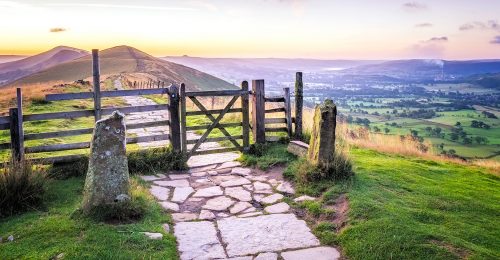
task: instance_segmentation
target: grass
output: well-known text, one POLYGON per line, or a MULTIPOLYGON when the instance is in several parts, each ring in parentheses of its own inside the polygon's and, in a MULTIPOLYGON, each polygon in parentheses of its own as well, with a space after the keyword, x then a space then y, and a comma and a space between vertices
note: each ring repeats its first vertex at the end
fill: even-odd
MULTIPOLYGON (((459 165, 451 162, 437 162, 416 157, 384 154, 372 150, 353 148, 351 152, 356 174, 352 181, 332 182, 325 181, 317 183, 303 184, 298 188, 299 193, 321 196, 322 207, 327 207, 341 194, 346 194, 350 205, 348 226, 335 236, 324 224, 316 224, 315 231, 325 244, 338 244, 350 259, 458 259, 462 258, 479 259, 498 259, 500 255, 500 247, 497 240, 500 235, 500 207, 498 203, 500 196, 500 178, 479 167, 459 165)), ((314 203, 309 203, 300 207, 306 207, 312 216, 321 214, 321 207, 314 203)))
POLYGON ((170 234, 165 233, 161 227, 161 223, 171 223, 170 217, 163 212, 161 208, 147 192, 147 190, 136 181, 133 182, 133 193, 145 199, 147 204, 147 210, 142 220, 135 223, 116 225, 95 222, 91 220, 73 216, 75 211, 80 206, 84 180, 80 178, 72 178, 65 180, 54 180, 49 183, 46 209, 42 211, 35 211, 0 220, 0 234, 4 239, 11 234, 15 237, 15 241, 0 244, 0 259, 49 259, 63 253, 65 259, 177 259, 175 238, 170 234), (150 240, 140 233, 145 231, 152 232, 161 232, 165 237, 161 240, 150 240))
POLYGON ((246 153, 242 154, 238 160, 245 166, 256 166, 261 169, 265 170, 272 166, 279 165, 284 165, 296 160, 296 157, 286 151, 286 144, 278 144, 280 143, 272 145, 262 145, 264 146, 255 145, 252 147, 250 153, 246 153))
MULTIPOLYGON (((320 197, 320 201, 296 203, 289 199, 288 203, 297 210, 306 212, 302 215, 323 244, 328 245, 340 246, 347 257, 353 259, 498 259, 500 255, 500 245, 497 240, 500 235, 500 204, 500 179, 493 170, 472 165, 464 165, 445 160, 437 161, 414 155, 403 155, 384 153, 364 148, 354 147, 350 149, 350 157, 353 162, 355 174, 352 179, 341 181, 324 180, 313 182, 295 182, 297 193, 320 197), (349 206, 347 227, 335 226, 333 206, 341 195, 346 196, 349 206)), ((295 172, 293 164, 297 162, 294 157, 287 157, 284 145, 279 144, 267 147, 260 157, 255 155, 244 155, 241 159, 244 164, 255 163, 262 161, 285 161, 289 159, 291 163, 285 173, 285 177, 294 177, 295 172)))

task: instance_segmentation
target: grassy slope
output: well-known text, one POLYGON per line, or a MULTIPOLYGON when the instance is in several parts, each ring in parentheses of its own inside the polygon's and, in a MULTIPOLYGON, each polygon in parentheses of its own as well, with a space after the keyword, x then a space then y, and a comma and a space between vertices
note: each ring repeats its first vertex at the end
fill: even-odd
MULTIPOLYGON (((80 204, 83 185, 83 178, 77 178, 60 181, 51 181, 48 190, 48 201, 46 210, 27 213, 0 220, 0 236, 5 238, 11 234, 15 236, 14 242, 0 244, 0 259, 48 259, 64 252, 64 259, 172 259, 176 259, 175 238, 170 234, 164 234, 160 224, 170 222, 170 218, 165 214, 157 203, 150 196, 148 210, 144 219, 135 224, 113 225, 97 223, 84 219, 70 217, 80 204), (143 234, 139 233, 144 231, 157 232, 163 232, 164 236, 163 240, 148 240, 143 234)), ((147 192, 143 190, 139 192, 145 196, 147 192)))
MULTIPOLYGON (((500 255, 500 246, 498 238, 500 234, 500 204, 500 178, 481 168, 423 160, 419 158, 385 154, 366 149, 354 148, 350 152, 355 168, 355 176, 352 180, 335 184, 327 181, 306 185, 297 185, 298 192, 322 197, 320 205, 316 203, 300 205, 290 204, 307 208, 310 214, 331 209, 331 204, 341 193, 346 193, 350 206, 348 226, 337 236, 317 234, 323 243, 340 245, 348 259, 456 259, 466 255, 473 259, 498 259, 500 255)), ((277 163, 295 160, 287 154, 285 145, 275 145, 266 150, 263 156, 245 155, 241 158, 244 164, 255 165, 263 167, 277 163)), ((311 222, 313 230, 321 229, 325 221, 332 218, 323 216, 318 219, 321 223, 311 222)))
POLYGON ((500 255, 498 240, 500 236, 500 204, 500 186, 499 177, 485 173, 482 169, 446 163, 441 163, 378 153, 370 150, 352 149, 352 155, 356 168, 356 177, 348 193, 350 204, 350 225, 340 236, 340 242, 346 254, 354 259, 444 259, 457 257, 442 246, 445 245, 462 250, 475 259, 498 259, 500 255), (432 242, 433 240, 445 242, 440 245, 432 242))

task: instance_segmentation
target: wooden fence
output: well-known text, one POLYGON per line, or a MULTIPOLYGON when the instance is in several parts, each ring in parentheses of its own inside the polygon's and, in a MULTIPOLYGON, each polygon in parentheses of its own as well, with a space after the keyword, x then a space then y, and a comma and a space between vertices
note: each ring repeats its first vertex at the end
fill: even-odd
MULTIPOLYGON (((295 123, 295 136, 301 136, 302 126, 302 74, 297 72, 295 91, 295 117, 292 117, 290 94, 290 88, 284 88, 283 96, 271 97, 266 97, 264 80, 253 80, 251 92, 246 81, 242 82, 241 90, 231 90, 186 92, 185 85, 181 83, 180 88, 173 84, 167 87, 109 91, 101 91, 98 55, 97 50, 93 50, 93 92, 50 94, 46 95, 46 100, 55 102, 65 100, 93 99, 94 108, 86 110, 31 114, 23 114, 22 99, 22 90, 18 87, 16 107, 9 109, 9 116, 0 117, 0 130, 10 130, 10 143, 0 143, 0 150, 11 149, 13 156, 17 159, 22 159, 27 154, 85 149, 90 147, 90 140, 86 142, 44 145, 25 147, 25 141, 65 137, 92 134, 93 128, 77 129, 38 133, 25 133, 23 127, 25 122, 61 119, 72 119, 86 117, 94 117, 95 121, 117 110, 126 114, 132 113, 164 110, 168 113, 169 119, 127 124, 127 129, 134 129, 163 126, 168 126, 168 134, 160 134, 127 138, 127 144, 169 140, 175 151, 185 153, 189 156, 195 155, 233 151, 245 151, 249 149, 250 143, 250 127, 252 130, 254 143, 264 143, 268 141, 277 141, 270 136, 266 137, 266 133, 285 132, 289 137, 293 137, 292 123, 295 123), (168 104, 163 105, 159 104, 150 105, 104 108, 101 107, 101 99, 106 98, 132 96, 168 94, 168 104), (198 97, 229 97, 231 101, 222 109, 213 109, 209 110, 199 101, 198 97), (199 150, 202 143, 223 141, 228 139, 234 146, 209 150, 199 150), (205 115, 212 123, 204 125, 187 126, 187 116, 205 115), (231 113, 241 113, 241 122, 220 123, 224 116, 231 113), (200 138, 188 140, 186 131, 205 130, 200 138), (225 129, 229 127, 241 127, 242 131, 241 135, 233 136, 225 129), (199 110, 195 111, 186 111, 186 100, 191 100, 199 110), (208 137, 213 129, 219 129, 224 137, 208 137), (273 118, 266 118, 266 114, 283 113, 283 117, 273 118), (266 109, 266 104, 273 103, 283 106, 275 108, 266 109), (251 95, 252 117, 250 122, 249 99, 251 95), (240 98, 240 108, 233 107, 240 98), (282 127, 265 127, 271 125, 282 124, 282 127), (242 139, 242 146, 236 141, 242 139)), ((73 161, 82 155, 66 155, 45 158, 41 161, 48 163, 73 161)))

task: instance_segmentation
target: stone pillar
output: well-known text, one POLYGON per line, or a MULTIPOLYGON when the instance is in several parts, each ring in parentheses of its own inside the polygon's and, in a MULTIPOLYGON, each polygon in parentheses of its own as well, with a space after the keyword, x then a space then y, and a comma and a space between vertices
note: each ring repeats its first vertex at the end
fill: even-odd
POLYGON ((309 161, 322 167, 329 167, 331 162, 333 162, 335 146, 335 139, 336 119, 337 109, 332 100, 327 99, 325 102, 315 107, 314 122, 308 152, 308 157, 309 161))
POLYGON ((124 115, 116 110, 110 117, 97 121, 95 127, 91 143, 91 150, 85 184, 84 191, 83 204, 82 208, 85 213, 88 213, 95 208, 122 202, 130 200, 129 187, 129 175, 127 158, 126 153, 126 131, 124 119, 124 115))

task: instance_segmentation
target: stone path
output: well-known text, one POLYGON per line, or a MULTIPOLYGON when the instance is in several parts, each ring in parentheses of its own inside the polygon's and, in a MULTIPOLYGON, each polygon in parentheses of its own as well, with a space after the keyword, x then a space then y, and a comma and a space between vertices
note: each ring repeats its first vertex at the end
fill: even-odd
MULTIPOLYGON (((266 173, 243 167, 237 162, 230 161, 191 168, 188 172, 154 176, 141 176, 151 184, 150 191, 166 211, 171 213, 174 221, 173 232, 177 239, 179 252, 181 259, 279 259, 298 259, 315 260, 340 259, 340 254, 335 248, 322 246, 303 220, 298 219, 290 210, 289 205, 283 200, 287 197, 294 198, 295 192, 291 184, 283 180, 281 174, 266 173)), ((313 200, 314 198, 301 196, 299 200, 313 200)))
MULTIPOLYGON (((227 161, 232 161, 239 157, 239 153, 228 152, 226 153, 205 155, 192 157, 188 161, 188 166, 192 167, 196 167, 207 164, 220 163, 227 161)), ((168 112, 164 110, 160 111, 138 112, 130 114, 126 116, 126 122, 130 124, 157 121, 169 119, 168 112)), ((158 127, 152 127, 126 130, 128 134, 137 137, 154 135, 167 134, 169 133, 168 126, 160 126, 158 127)), ((156 103, 149 99, 139 96, 127 96, 123 98, 129 106, 134 106, 155 105, 156 103)), ((159 147, 166 146, 169 141, 165 140, 161 141, 156 141, 144 143, 138 143, 139 148, 159 147)), ((220 148, 220 145, 216 142, 208 142, 202 144, 198 150, 206 150, 220 148)), ((201 137, 190 130, 187 134, 187 140, 198 139, 201 137)), ((119 90, 123 89, 122 83, 118 78, 114 82, 115 88, 119 90)), ((194 145, 188 145, 189 149, 194 145)))

